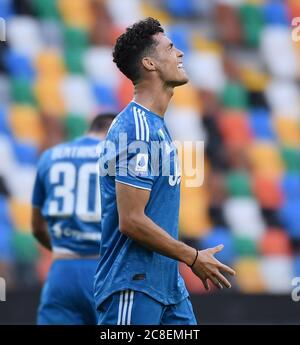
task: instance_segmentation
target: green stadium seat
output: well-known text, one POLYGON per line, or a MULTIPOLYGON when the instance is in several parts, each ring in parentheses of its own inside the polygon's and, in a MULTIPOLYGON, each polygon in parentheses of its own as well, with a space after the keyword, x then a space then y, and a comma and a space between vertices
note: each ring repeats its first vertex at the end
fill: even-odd
POLYGON ((239 14, 241 19, 241 23, 242 29, 244 36, 244 40, 246 44, 253 47, 257 47, 259 44, 261 34, 263 26, 263 15, 260 7, 259 7, 254 4, 249 3, 245 3, 240 7, 239 14))
POLYGON ((85 50, 81 48, 71 49, 66 48, 64 52, 64 57, 65 65, 69 73, 78 74, 80 74, 84 73, 83 58, 83 57, 85 50))
POLYGON ((222 103, 225 108, 236 109, 246 109, 248 104, 248 99, 247 94, 245 89, 240 83, 233 81, 229 82, 229 84, 228 82, 223 91, 222 98, 222 103))
POLYGON ((284 147, 280 149, 281 155, 281 156, 284 162, 287 171, 300 171, 300 156, 299 147, 298 149, 290 147, 284 147))
POLYGON ((67 70, 71 73, 84 73, 83 61, 83 57, 84 53, 88 46, 88 36, 86 31, 82 29, 78 28, 70 27, 65 27, 64 36, 65 49, 64 50, 64 59, 67 70))
POLYGON ((33 7, 38 16, 42 18, 43 19, 51 20, 55 19, 59 19, 59 14, 57 6, 57 0, 42 0, 44 1, 38 0, 34 0, 33 3, 33 7))
POLYGON ((32 90, 31 82, 25 79, 12 79, 11 82, 11 90, 12 98, 15 103, 35 105, 36 103, 32 90))
POLYGON ((243 172, 235 171, 234 173, 234 171, 227 174, 226 179, 226 184, 229 195, 238 197, 241 196, 251 196, 251 186, 249 177, 247 173, 243 172))
POLYGON ((255 241, 249 238, 243 237, 235 237, 234 240, 234 245, 237 255, 241 257, 257 257, 258 253, 257 249, 257 245, 255 241))
POLYGON ((88 35, 86 31, 80 28, 74 27, 70 27, 66 26, 64 29, 64 43, 67 48, 87 48, 88 44, 89 44, 88 35))
POLYGON ((78 115, 73 114, 69 114, 64 120, 65 128, 66 128, 67 138, 69 140, 73 139, 84 134, 88 126, 87 120, 83 117, 78 115))
POLYGON ((31 234, 26 233, 16 230, 14 230, 12 238, 12 248, 15 255, 15 260, 24 263, 35 263, 38 257, 38 251, 36 243, 36 241, 31 234))

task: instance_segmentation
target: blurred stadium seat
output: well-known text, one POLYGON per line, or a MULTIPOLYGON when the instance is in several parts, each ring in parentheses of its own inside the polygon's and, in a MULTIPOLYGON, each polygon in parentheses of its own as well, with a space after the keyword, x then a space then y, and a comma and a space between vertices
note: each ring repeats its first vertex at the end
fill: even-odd
POLYGON ((10 135, 11 132, 9 124, 9 117, 6 109, 4 108, 0 108, 0 135, 6 134, 4 135, 10 135))
POLYGON ((295 148, 286 146, 281 148, 281 155, 284 162, 285 163, 285 167, 287 171, 292 171, 299 172, 300 168, 300 155, 299 150, 295 147, 293 147, 295 148))
POLYGON ((281 176, 284 169, 284 166, 279 152, 276 145, 269 141, 255 141, 249 149, 249 155, 253 170, 256 173, 268 174, 274 176, 281 176))
POLYGON ((226 220, 235 235, 239 236, 248 237, 254 240, 259 240, 262 235, 264 231, 265 227, 261 213, 259 207, 256 200, 250 197, 230 197, 225 201, 224 206, 224 214, 226 220))
POLYGON ((249 119, 244 112, 233 110, 225 110, 222 115, 219 119, 219 126, 225 142, 229 146, 239 146, 243 147, 251 143, 252 139, 252 135, 250 126, 249 119))
POLYGON ((276 139, 274 131, 272 127, 272 120, 270 114, 264 109, 252 109, 250 113, 250 119, 251 129, 255 139, 260 140, 274 140, 276 139))
POLYGON ((289 25, 288 16, 288 10, 286 6, 282 3, 279 1, 275 0, 271 0, 264 5, 262 9, 263 11, 265 24, 266 23, 269 25, 282 25, 287 26, 289 25))
POLYGON ((286 256, 269 256, 262 258, 261 267, 261 271, 265 281, 267 289, 272 293, 276 293, 280 294, 285 293, 289 293, 291 288, 291 282, 293 275, 293 270, 292 261, 290 257, 286 256), (280 279, 277 278, 280 277, 280 279))
POLYGON ((12 199, 10 203, 10 210, 14 227, 20 231, 25 232, 29 232, 31 228, 31 208, 29 204, 25 204, 21 202, 20 202, 16 199, 12 199))
POLYGON ((283 199, 283 192, 281 188, 279 179, 275 177, 270 176, 267 174, 256 174, 253 178, 253 183, 252 181, 253 188, 253 192, 255 196, 259 202, 262 208, 273 209, 278 209, 282 205, 283 199))
POLYGON ((233 171, 229 173, 228 172, 226 180, 227 190, 229 195, 234 197, 251 196, 251 189, 250 180, 248 174, 243 172, 233 171))
POLYGON ((260 261, 255 258, 249 258, 245 257, 247 258, 242 258, 237 261, 234 267, 236 271, 236 278, 240 291, 244 293, 261 293, 265 292, 267 288, 266 288, 260 266, 260 261))
POLYGON ((280 210, 279 214, 284 225, 289 235, 292 239, 300 239, 300 220, 299 216, 300 208, 300 200, 299 195, 297 199, 287 199, 284 203, 280 210))
POLYGON ((1 0, 0 9, 1 17, 5 19, 6 19, 10 18, 13 13, 13 1, 11 0, 3 0, 2 2, 1 0))
POLYGON ((87 120, 81 116, 71 115, 73 114, 68 114, 64 121, 66 131, 67 139, 70 140, 74 139, 79 136, 82 135, 83 131, 87 129, 87 120))
POLYGON ((22 79, 32 80, 34 77, 35 72, 33 67, 32 64, 32 60, 28 57, 13 50, 8 50, 4 57, 5 65, 11 76, 12 77, 22 79))
POLYGON ((263 12, 260 6, 250 3, 245 3, 241 5, 239 13, 241 19, 241 23, 244 39, 247 45, 257 47, 259 43, 261 33, 264 23, 263 12))
POLYGON ((292 254, 292 250, 289 239, 288 234, 281 229, 277 229, 273 228, 274 229, 267 229, 267 231, 264 235, 260 242, 259 247, 262 254, 262 255, 269 256, 289 256, 292 254))
POLYGON ((33 143, 38 146, 42 143, 44 135, 44 128, 42 127, 41 120, 37 111, 36 108, 29 106, 22 106, 18 105, 11 108, 10 119, 10 126, 14 136, 19 140, 23 142, 33 143))
POLYGON ((283 176, 282 183, 282 188, 284 193, 285 199, 289 200, 294 199, 299 199, 300 195, 300 175, 295 172, 288 172, 283 176))
POLYGON ((235 258, 236 252, 234 246, 234 240, 229 230, 229 229, 218 227, 212 229, 211 232, 202 237, 200 243, 200 248, 202 249, 211 248, 216 246, 220 244, 224 244, 224 249, 220 252, 216 254, 216 258, 222 262, 228 265, 232 265, 235 258))
POLYGON ((35 60, 35 67, 39 77, 57 77, 55 78, 63 77, 65 73, 64 63, 61 55, 58 49, 50 49, 48 50, 44 50, 39 54, 38 55, 35 60))

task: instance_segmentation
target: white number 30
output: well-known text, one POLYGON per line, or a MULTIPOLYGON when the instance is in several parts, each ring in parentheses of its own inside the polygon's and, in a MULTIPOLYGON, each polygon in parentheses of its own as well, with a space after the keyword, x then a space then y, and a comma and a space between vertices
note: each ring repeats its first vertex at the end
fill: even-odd
POLYGON ((51 167, 49 176, 51 184, 56 185, 53 192, 53 196, 56 200, 49 201, 49 216, 71 216, 75 210, 76 216, 83 221, 88 222, 96 222, 101 220, 101 212, 100 191, 96 167, 96 163, 87 163, 82 165, 78 170, 78 175, 76 167, 71 163, 64 162, 60 163, 56 163, 51 167), (90 190, 90 182, 93 175, 95 176, 96 182, 96 188, 94 190, 90 190), (89 201, 91 197, 93 201, 93 205, 92 210, 89 210, 89 201), (60 179, 62 176, 62 181, 60 184, 60 179), (56 199, 61 199, 61 203, 60 201, 56 199), (77 180, 77 187, 76 184, 76 178, 77 180))

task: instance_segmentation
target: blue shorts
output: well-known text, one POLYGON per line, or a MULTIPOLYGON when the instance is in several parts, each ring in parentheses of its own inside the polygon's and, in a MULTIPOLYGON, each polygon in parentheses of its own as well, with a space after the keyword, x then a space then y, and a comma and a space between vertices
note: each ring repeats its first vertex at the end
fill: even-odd
POLYGON ((98 263, 98 259, 59 259, 54 261, 49 272, 47 280, 42 291, 41 300, 38 312, 37 324, 42 325, 93 325, 97 324, 96 310, 95 309, 93 288, 95 271, 98 263))
POLYGON ((197 323, 193 310, 191 302, 189 297, 177 304, 171 305, 164 305, 142 292, 131 290, 125 290, 113 294, 109 297, 97 308, 98 320, 98 325, 196 325, 197 323))

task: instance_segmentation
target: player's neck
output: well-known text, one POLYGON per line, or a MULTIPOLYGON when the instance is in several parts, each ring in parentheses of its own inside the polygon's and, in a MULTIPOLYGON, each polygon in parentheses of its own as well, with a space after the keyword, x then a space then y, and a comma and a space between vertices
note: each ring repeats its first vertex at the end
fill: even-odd
POLYGON ((105 139, 106 135, 106 132, 104 131, 91 131, 87 133, 87 136, 91 138, 95 138, 96 139, 101 140, 105 139))
POLYGON ((163 118, 166 111, 171 98, 173 95, 173 87, 167 87, 163 85, 158 85, 154 83, 146 82, 142 82, 135 86, 134 93, 134 100, 152 112, 162 117, 163 118))

